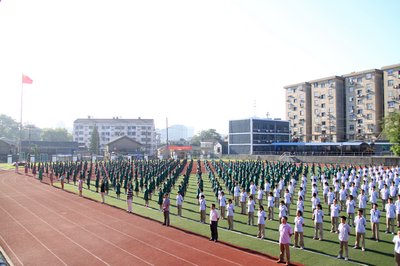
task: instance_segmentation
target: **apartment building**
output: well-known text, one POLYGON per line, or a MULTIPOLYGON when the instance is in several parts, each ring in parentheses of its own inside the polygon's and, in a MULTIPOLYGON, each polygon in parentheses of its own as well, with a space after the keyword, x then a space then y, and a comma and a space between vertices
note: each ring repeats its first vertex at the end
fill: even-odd
POLYGON ((375 140, 381 132, 381 124, 383 117, 383 106, 382 71, 377 69, 365 70, 367 71, 355 72, 344 75, 345 81, 345 92, 346 98, 344 106, 345 106, 346 128, 346 139, 350 141, 355 140, 375 140))
POLYGON ((286 117, 289 122, 290 120, 291 137, 292 141, 307 142, 312 140, 311 136, 312 118, 311 110, 312 106, 311 101, 311 85, 307 82, 300 83, 286 86, 284 88, 286 91, 286 117))
POLYGON ((374 141, 379 138, 382 131, 383 118, 392 112, 400 111, 400 64, 395 64, 376 69, 354 72, 344 75, 317 79, 283 87, 286 91, 286 112, 287 118, 290 122, 292 140, 311 142, 334 142, 359 140, 366 141, 374 141))
POLYGON ((345 131, 344 110, 342 109, 344 96, 344 78, 337 76, 330 76, 332 77, 323 78, 310 81, 311 87, 311 99, 312 117, 311 121, 312 137, 312 142, 334 142, 343 141, 345 137, 345 131))
POLYGON ((154 120, 152 119, 122 119, 118 118, 108 119, 96 119, 90 117, 86 119, 78 119, 74 121, 73 132, 73 139, 81 145, 85 145, 88 149, 90 145, 91 135, 95 126, 97 127, 100 139, 100 150, 104 151, 108 143, 122 136, 126 136, 144 145, 144 152, 148 155, 153 155, 156 149, 156 138, 154 120))
POLYGON ((384 115, 387 116, 390 112, 400 111, 400 64, 395 64, 397 65, 393 65, 382 67, 381 69, 383 72, 383 82, 384 100, 383 104, 384 108, 384 115))

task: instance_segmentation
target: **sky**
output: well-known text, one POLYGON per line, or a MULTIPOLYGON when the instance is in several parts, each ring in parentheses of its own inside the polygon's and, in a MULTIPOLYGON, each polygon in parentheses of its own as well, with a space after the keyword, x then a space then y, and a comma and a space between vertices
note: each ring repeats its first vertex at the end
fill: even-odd
POLYGON ((400 63, 400 23, 399 19, 400 1, 348 0, 324 1, 315 0, 239 1, 191 1, 83 0, 1 0, 0 5, 0 114, 6 114, 19 122, 21 111, 21 90, 23 90, 22 121, 43 128, 65 127, 71 131, 74 119, 91 117, 98 118, 137 118, 154 119, 156 128, 165 128, 167 117, 169 125, 180 124, 193 127, 195 131, 215 129, 222 134, 227 134, 229 120, 253 117, 286 119, 284 86, 334 75, 340 75, 400 63), (34 81, 31 85, 21 83, 22 72, 34 81))

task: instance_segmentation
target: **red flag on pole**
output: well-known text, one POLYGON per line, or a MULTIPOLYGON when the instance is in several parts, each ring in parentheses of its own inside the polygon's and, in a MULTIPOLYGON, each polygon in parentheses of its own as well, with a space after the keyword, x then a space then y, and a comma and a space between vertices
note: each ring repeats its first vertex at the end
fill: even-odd
POLYGON ((22 77, 22 83, 28 84, 32 84, 33 82, 33 80, 27 76, 23 74, 22 77))

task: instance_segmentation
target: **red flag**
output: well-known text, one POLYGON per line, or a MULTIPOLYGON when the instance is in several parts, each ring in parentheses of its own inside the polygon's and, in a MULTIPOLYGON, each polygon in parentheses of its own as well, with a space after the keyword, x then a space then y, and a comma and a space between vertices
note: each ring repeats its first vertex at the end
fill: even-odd
POLYGON ((26 75, 22 75, 22 83, 28 84, 32 84, 33 82, 33 80, 27 76, 26 75))

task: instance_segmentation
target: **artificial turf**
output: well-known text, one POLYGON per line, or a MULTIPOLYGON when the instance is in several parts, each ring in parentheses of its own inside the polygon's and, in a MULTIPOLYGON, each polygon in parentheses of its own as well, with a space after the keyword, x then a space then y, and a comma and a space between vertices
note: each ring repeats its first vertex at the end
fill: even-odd
MULTIPOLYGON (((311 217, 311 205, 309 192, 312 188, 309 188, 304 203, 304 215, 305 221, 304 234, 305 250, 291 248, 291 260, 306 265, 322 264, 327 265, 346 265, 350 262, 367 265, 393 265, 394 261, 392 240, 394 235, 384 233, 385 229, 385 217, 381 217, 380 230, 380 243, 368 239, 371 235, 369 222, 367 223, 366 242, 366 251, 362 253, 361 249, 354 250, 355 236, 354 228, 350 229, 352 233, 349 240, 349 262, 337 259, 339 248, 338 234, 330 233, 330 217, 325 205, 324 228, 324 241, 313 240, 314 229, 311 217)), ((221 241, 276 257, 279 257, 278 234, 279 221, 277 220, 278 214, 278 208, 274 208, 275 212, 275 220, 266 222, 266 236, 264 240, 256 238, 258 230, 256 226, 247 225, 247 216, 240 214, 239 207, 235 207, 234 230, 230 231, 226 229, 228 225, 226 220, 219 220, 219 237, 221 241)), ((196 198, 197 190, 197 180, 196 175, 190 175, 189 185, 184 199, 182 217, 178 217, 175 202, 177 190, 173 189, 170 196, 171 200, 171 225, 178 228, 208 237, 210 233, 209 225, 198 222, 200 217, 196 198)), ((144 207, 143 193, 139 191, 139 196, 133 198, 133 212, 139 215, 162 222, 163 216, 157 203, 158 195, 153 195, 148 208, 144 207)), ((122 188, 121 198, 117 199, 114 191, 110 189, 109 194, 106 198, 106 203, 126 210, 126 197, 122 188)), ((204 191, 207 204, 207 215, 209 211, 211 203, 218 205, 208 178, 204 174, 204 191)), ((89 191, 84 184, 83 196, 100 201, 100 194, 95 192, 94 181, 89 191)), ((289 224, 293 225, 296 204, 291 204, 291 215, 288 219, 289 224)), ((72 183, 64 185, 66 190, 78 193, 77 188, 72 183)), ((233 196, 226 193, 227 200, 233 196)), ((367 222, 369 219, 369 210, 367 210, 367 222)), ((60 187, 59 182, 54 185, 60 187)), ((182 180, 181 176, 177 184, 182 180)), ((343 211, 340 215, 344 215, 343 211)))

